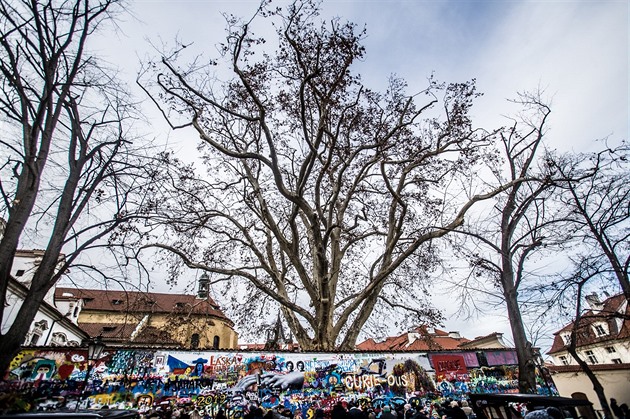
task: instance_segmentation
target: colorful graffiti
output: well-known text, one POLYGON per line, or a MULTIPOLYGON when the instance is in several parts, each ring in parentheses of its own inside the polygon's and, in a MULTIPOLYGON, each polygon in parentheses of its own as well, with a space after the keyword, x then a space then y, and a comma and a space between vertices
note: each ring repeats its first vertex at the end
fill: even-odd
POLYGON ((320 353, 268 353, 204 352, 153 350, 108 350, 88 369, 85 349, 25 349, 14 359, 0 386, 0 408, 9 403, 26 405, 24 411, 46 403, 50 404, 70 402, 120 408, 134 407, 141 408, 161 403, 194 405, 211 413, 223 409, 229 418, 241 418, 247 406, 253 404, 265 408, 281 405, 293 412, 299 410, 306 419, 312 418, 315 409, 330 410, 338 401, 372 405, 416 403, 421 404, 436 397, 464 398, 468 392, 509 392, 516 388, 516 371, 513 366, 465 369, 463 358, 437 357, 439 371, 434 371, 426 354, 320 353))

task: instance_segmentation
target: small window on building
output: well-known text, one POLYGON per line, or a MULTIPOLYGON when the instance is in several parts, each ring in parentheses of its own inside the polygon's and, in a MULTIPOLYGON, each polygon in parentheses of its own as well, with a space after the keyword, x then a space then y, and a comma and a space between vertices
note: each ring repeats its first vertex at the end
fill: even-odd
POLYGON ((112 299, 112 305, 121 305, 123 304, 123 300, 118 299, 114 299, 113 301, 112 299))
POLYGON ((74 309, 73 313, 73 317, 77 317, 79 313, 79 308, 78 304, 77 304, 74 309))
POLYGON ((17 270, 15 274, 16 277, 20 277, 24 275, 25 274, 25 270, 21 269, 19 270, 17 270))
POLYGON ((43 335, 45 330, 49 329, 48 322, 45 320, 41 320, 41 321, 34 323, 34 325, 32 333, 30 338, 28 342, 28 345, 37 345, 39 340, 43 335))
POLYGON ((116 326, 103 326, 102 329, 103 332, 111 332, 115 330, 116 330, 116 326))
POLYGON ((559 358, 563 365, 569 365, 569 362, 567 356, 560 356, 559 358))
POLYGON ((614 358, 616 359, 612 359, 612 363, 615 364, 622 364, 622 362, 620 358, 614 358))
POLYGON ((604 336, 608 334, 608 329, 606 324, 604 323, 598 323, 593 325, 593 328, 596 336, 599 337, 604 336))
POLYGON ((213 349, 219 349, 220 341, 220 340, 219 336, 214 336, 213 343, 213 349))
POLYGON ((191 339, 191 347, 192 349, 196 349, 199 347, 200 339, 199 334, 195 333, 196 334, 192 334, 191 339))
POLYGON ((585 355, 586 355, 589 362, 593 364, 598 364, 598 361, 596 357, 593 352, 594 351, 588 350, 586 352, 585 350, 585 355))
POLYGON ((37 345, 38 342, 41 337, 42 336, 38 333, 33 333, 30 340, 29 345, 37 345))
POLYGON ((562 338, 565 345, 569 345, 571 342, 571 334, 569 333, 565 333, 561 335, 561 339, 562 338))
POLYGON ((616 351, 614 347, 611 346, 609 347, 604 348, 606 349, 607 353, 616 353, 616 351))

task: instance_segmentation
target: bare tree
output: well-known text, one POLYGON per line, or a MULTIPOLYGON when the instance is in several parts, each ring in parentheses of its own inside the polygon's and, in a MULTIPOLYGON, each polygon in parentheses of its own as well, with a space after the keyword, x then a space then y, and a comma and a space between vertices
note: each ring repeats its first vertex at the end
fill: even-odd
POLYGON ((540 287, 540 291, 546 295, 550 307, 555 307, 562 317, 566 316, 566 311, 573 311, 569 316, 573 321, 562 329, 570 331, 570 337, 566 349, 574 359, 591 382, 594 390, 603 409, 605 418, 614 418, 603 387, 597 376, 592 370, 587 362, 579 354, 578 347, 587 343, 593 339, 592 322, 596 320, 608 322, 611 318, 626 318, 626 314, 604 309, 595 311, 584 309, 582 305, 585 289, 594 282, 599 281, 607 282, 605 277, 610 274, 605 262, 601 259, 596 259, 582 255, 573 261, 573 270, 570 275, 561 278, 547 285, 540 287))
POLYGON ((463 302, 475 300, 479 290, 487 289, 482 283, 489 279, 488 294, 506 306, 519 364, 519 390, 524 393, 536 393, 535 352, 527 333, 523 317, 524 302, 521 292, 527 282, 535 279, 527 267, 534 255, 552 245, 562 243, 565 237, 555 225, 563 219, 548 205, 549 197, 553 190, 553 175, 545 157, 543 144, 550 108, 540 100, 540 95, 522 94, 518 102, 530 110, 527 114, 514 120, 513 125, 500 133, 505 168, 494 173, 501 183, 512 182, 518 179, 527 179, 526 182, 515 183, 503 193, 496 196, 494 206, 476 220, 468 223, 460 232, 465 239, 456 243, 456 250, 469 261, 470 274, 457 285, 460 290, 463 302))
POLYGON ((310 1, 298 1, 283 10, 260 9, 257 16, 275 22, 278 38, 277 53, 260 52, 265 40, 253 36, 251 29, 259 20, 242 23, 230 17, 227 43, 221 46, 222 57, 204 64, 200 56, 187 66, 180 55, 191 50, 183 47, 150 64, 139 80, 174 128, 193 127, 199 137, 209 176, 205 180, 196 178, 192 168, 185 165, 171 183, 155 201, 156 222, 166 226, 166 234, 147 246, 158 246, 178 256, 171 268, 174 276, 182 264, 207 271, 215 283, 224 282, 224 300, 239 323, 264 316, 274 319, 273 308, 279 307, 293 335, 304 350, 353 349, 358 335, 373 318, 389 325, 400 318, 395 313, 407 313, 414 324, 440 321, 439 312, 422 303, 427 277, 439 262, 440 249, 434 241, 463 224, 464 217, 474 203, 489 198, 521 181, 516 176, 504 185, 484 185, 485 189, 475 189, 479 168, 494 164, 493 132, 473 128, 469 112, 476 94, 473 82, 443 85, 431 79, 427 90, 409 96, 405 82, 392 76, 386 93, 371 92, 351 70, 352 63, 364 58, 363 31, 339 19, 318 23, 318 5, 310 1), (234 76, 223 83, 212 72, 223 61, 234 76))
POLYGON ((583 258, 590 258, 595 262, 599 260, 607 260, 609 267, 609 272, 619 284, 628 302, 630 303, 630 281, 629 277, 630 255, 630 147, 624 143, 617 147, 611 148, 595 153, 557 156, 553 162, 564 179, 561 185, 565 193, 559 196, 561 203, 571 211, 571 219, 579 228, 576 237, 588 250, 583 250, 583 258))
MULTIPOLYGON (((44 249, 42 260, 34 270, 29 290, 15 320, 0 338, 0 371, 4 371, 19 348, 42 301, 49 290, 85 250, 101 244, 108 234, 123 225, 140 203, 133 199, 151 178, 150 169, 131 148, 135 107, 110 71, 86 50, 89 37, 122 9, 116 0, 94 2, 87 0, 72 2, 16 0, 0 2, 0 109, 3 129, 0 171, 1 214, 6 220, 6 227, 0 241, 0 295, 5 302, 14 256, 18 246, 31 245, 44 249)), ((5 307, 0 304, 0 316, 5 307)))

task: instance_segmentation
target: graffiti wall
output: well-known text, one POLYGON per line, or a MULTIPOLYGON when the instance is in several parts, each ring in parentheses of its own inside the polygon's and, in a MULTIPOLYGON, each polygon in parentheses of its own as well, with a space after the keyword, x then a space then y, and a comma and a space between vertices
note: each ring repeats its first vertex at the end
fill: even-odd
POLYGON ((377 407, 381 404, 418 404, 437 397, 463 398, 467 392, 507 392, 516 388, 516 369, 512 366, 480 367, 459 354, 432 356, 422 353, 267 353, 214 351, 202 352, 159 350, 107 350, 88 368, 86 349, 25 349, 14 359, 0 386, 0 403, 24 403, 28 404, 66 402, 70 399, 88 398, 93 406, 124 407, 150 406, 158 403, 191 404, 212 412, 222 408, 233 418, 239 418, 247 405, 254 404, 267 409, 281 404, 292 411, 301 410, 305 418, 312 416, 313 407, 330 410, 336 402, 352 400, 377 407))

